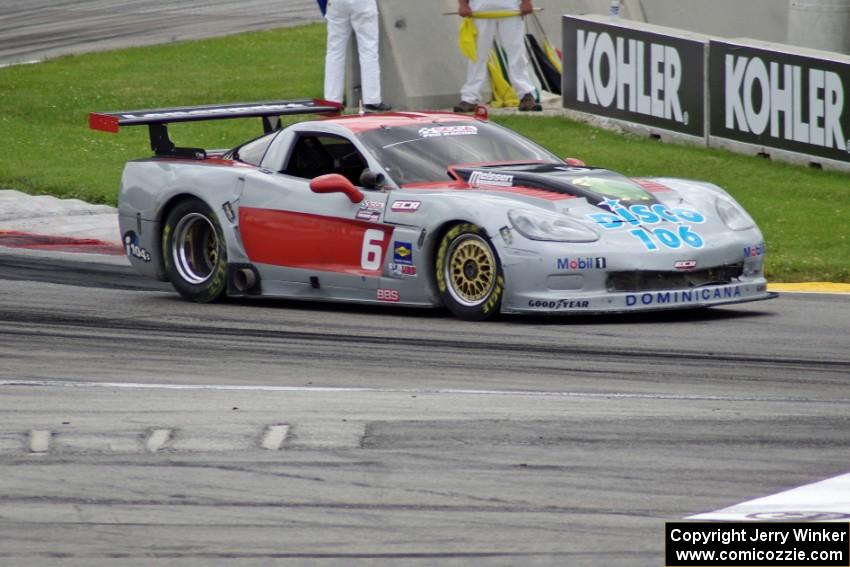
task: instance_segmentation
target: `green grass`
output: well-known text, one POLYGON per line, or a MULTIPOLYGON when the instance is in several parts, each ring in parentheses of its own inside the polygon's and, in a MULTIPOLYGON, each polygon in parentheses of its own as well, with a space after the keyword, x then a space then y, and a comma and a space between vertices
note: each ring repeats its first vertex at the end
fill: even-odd
MULTIPOLYGON (((80 198, 92 202, 115 204, 123 162, 150 154, 146 128, 125 128, 117 135, 92 131, 87 128, 88 112, 214 103, 321 97, 324 50, 324 24, 315 25, 239 35, 215 39, 60 58, 41 63, 0 69, 0 188, 13 188, 33 193, 80 198)), ((720 151, 664 144, 644 138, 616 134, 559 118, 511 116, 494 119, 533 139, 560 155, 578 157, 593 165, 609 167, 630 175, 681 177, 708 180, 724 187, 748 209, 764 232, 768 246, 767 271, 772 281, 850 281, 850 239, 842 221, 850 212, 846 195, 850 187, 848 175, 813 170, 720 151)), ((177 144, 217 148, 230 147, 259 133, 258 120, 174 125, 169 129, 177 144)))
MULTIPOLYGON (((324 26, 320 24, 199 41, 59 58, 38 64, 0 68, 0 152, 0 187, 85 199, 92 202, 115 204, 123 162, 149 153, 147 128, 124 128, 117 136, 88 129, 88 112, 95 111, 125 110, 165 106, 320 97, 322 92, 324 26)), ((169 130, 176 143, 211 148, 230 147, 261 133, 258 120, 170 126, 169 130)))

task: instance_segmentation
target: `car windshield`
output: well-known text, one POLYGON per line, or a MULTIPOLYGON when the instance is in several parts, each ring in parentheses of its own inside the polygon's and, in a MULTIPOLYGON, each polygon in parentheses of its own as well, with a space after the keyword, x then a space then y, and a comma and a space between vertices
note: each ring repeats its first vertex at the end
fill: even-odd
POLYGON ((479 121, 460 121, 431 123, 423 125, 378 128, 360 133, 359 137, 392 179, 399 185, 447 180, 452 179, 447 170, 451 164, 482 164, 500 162, 532 162, 563 163, 555 155, 526 139, 498 125, 479 121))

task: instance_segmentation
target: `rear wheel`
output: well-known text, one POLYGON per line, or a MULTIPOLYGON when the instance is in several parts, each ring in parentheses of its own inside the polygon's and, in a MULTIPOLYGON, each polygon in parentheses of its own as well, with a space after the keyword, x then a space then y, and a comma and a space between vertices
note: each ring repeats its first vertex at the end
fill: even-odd
POLYGON ((450 228, 441 240, 437 250, 435 270, 438 288, 444 303, 456 316, 466 320, 483 320, 491 317, 499 312, 504 288, 504 279, 500 261, 494 248, 481 227, 472 224, 462 223, 450 228))
POLYGON ((162 249, 165 268, 172 285, 183 296, 194 301, 205 303, 219 299, 224 295, 227 285, 227 269, 226 246, 221 228, 216 217, 206 204, 196 198, 178 203, 168 214, 163 226, 162 239, 162 249))

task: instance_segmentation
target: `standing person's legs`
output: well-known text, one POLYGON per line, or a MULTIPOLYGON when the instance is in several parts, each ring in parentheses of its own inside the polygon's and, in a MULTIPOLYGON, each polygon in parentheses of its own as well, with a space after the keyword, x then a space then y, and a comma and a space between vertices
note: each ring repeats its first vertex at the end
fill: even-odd
POLYGON ((500 19, 498 25, 498 32, 499 42, 507 54, 508 70, 512 86, 520 98, 529 93, 533 93, 535 88, 530 79, 528 72, 528 60, 526 55, 525 36, 525 26, 522 17, 500 19))
POLYGON ((325 68, 324 99, 339 103, 343 102, 346 53, 351 34, 350 10, 351 6, 348 0, 330 0, 326 14, 327 26, 327 35, 325 68))
POLYGON ((363 103, 369 105, 376 105, 382 103, 379 55, 379 27, 377 6, 374 0, 356 0, 360 2, 364 2, 365 6, 354 10, 351 17, 351 23, 357 39, 361 76, 363 103))
POLYGON ((477 30, 477 60, 468 62, 467 79, 461 90, 461 100, 468 103, 478 103, 481 90, 487 80, 487 64, 496 32, 497 20, 491 19, 475 19, 477 30))

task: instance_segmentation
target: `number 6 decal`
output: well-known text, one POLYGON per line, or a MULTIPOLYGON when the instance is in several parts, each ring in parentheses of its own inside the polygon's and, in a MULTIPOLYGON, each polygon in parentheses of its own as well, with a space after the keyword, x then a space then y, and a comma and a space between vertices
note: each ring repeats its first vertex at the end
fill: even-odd
POLYGON ((361 267, 365 270, 379 270, 382 266, 382 260, 383 250, 382 246, 385 236, 384 231, 375 229, 370 229, 365 231, 362 247, 361 260, 361 267))

